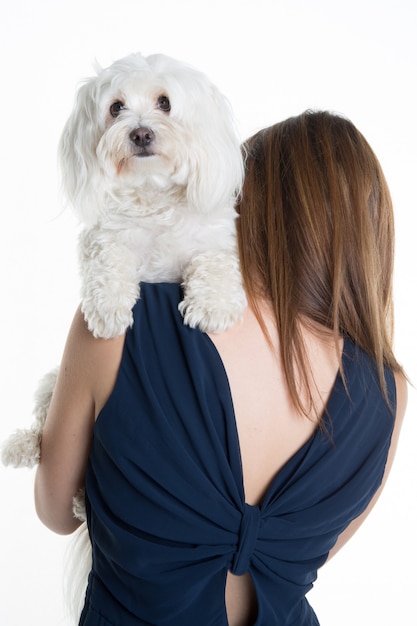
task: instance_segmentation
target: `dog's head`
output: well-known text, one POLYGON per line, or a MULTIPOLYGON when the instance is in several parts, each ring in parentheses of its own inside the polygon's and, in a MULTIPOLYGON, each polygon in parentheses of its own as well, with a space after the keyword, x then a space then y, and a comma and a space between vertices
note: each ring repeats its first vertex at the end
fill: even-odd
POLYGON ((106 193, 117 194, 124 190, 128 193, 132 190, 170 190, 175 188, 184 190, 184 198, 194 210, 206 212, 230 204, 240 189, 243 177, 243 165, 239 141, 228 102, 203 74, 188 66, 164 55, 143 56, 139 54, 133 54, 116 62, 108 68, 99 71, 97 76, 86 81, 78 93, 73 111, 63 131, 59 149, 64 191, 82 220, 89 225, 96 223, 105 208, 103 202, 106 193))

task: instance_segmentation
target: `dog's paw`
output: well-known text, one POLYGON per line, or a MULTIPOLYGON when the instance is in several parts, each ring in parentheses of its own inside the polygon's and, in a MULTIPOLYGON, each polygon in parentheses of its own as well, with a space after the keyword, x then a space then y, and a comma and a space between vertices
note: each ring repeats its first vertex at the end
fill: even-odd
POLYGON ((82 305, 82 311, 87 324, 94 337, 99 338, 108 339, 117 337, 123 334, 127 329, 133 325, 133 314, 131 308, 123 307, 118 307, 117 309, 109 310, 103 306, 99 309, 92 307, 86 303, 82 305))
POLYGON ((198 257, 184 272, 184 297, 178 307, 185 324, 193 328, 198 328, 204 332, 220 333, 233 326, 241 319, 247 304, 246 296, 242 284, 238 261, 235 255, 228 253, 218 253, 214 256, 209 253, 198 257))
POLYGON ((190 296, 184 298, 178 307, 180 312, 183 317, 184 323, 192 328, 199 328, 201 331, 211 333, 220 333, 230 328, 240 321, 246 304, 246 299, 244 295, 226 302, 223 297, 222 300, 216 299, 210 302, 205 302, 198 298, 190 296))
POLYGON ((1 450, 1 459, 4 466, 11 466, 15 468, 22 468, 24 467, 31 468, 39 463, 40 455, 40 450, 41 434, 38 430, 32 429, 20 429, 15 431, 3 444, 1 450))

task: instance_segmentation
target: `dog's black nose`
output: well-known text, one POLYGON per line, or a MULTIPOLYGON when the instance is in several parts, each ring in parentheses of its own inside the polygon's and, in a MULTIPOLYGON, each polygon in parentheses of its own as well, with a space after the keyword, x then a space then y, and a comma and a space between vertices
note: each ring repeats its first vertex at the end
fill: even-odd
POLYGON ((150 145, 154 139, 154 132, 150 128, 144 127, 138 127, 133 130, 130 134, 130 138, 132 142, 139 147, 143 148, 150 145))

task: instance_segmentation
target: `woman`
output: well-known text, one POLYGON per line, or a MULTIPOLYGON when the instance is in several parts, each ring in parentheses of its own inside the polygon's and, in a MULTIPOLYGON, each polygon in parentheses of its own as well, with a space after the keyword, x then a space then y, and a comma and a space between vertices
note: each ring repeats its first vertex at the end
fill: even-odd
POLYGON ((241 324, 221 334, 210 336, 184 326, 177 310, 182 288, 177 285, 144 285, 134 312, 134 327, 123 337, 110 340, 93 339, 78 310, 71 328, 42 441, 42 459, 36 476, 36 505, 41 521, 58 533, 70 533, 78 526, 71 509, 72 497, 85 483, 88 521, 93 550, 93 565, 80 625, 87 626, 163 624, 174 626, 318 625, 318 621, 305 596, 316 577, 317 569, 349 539, 374 505, 390 471, 406 404, 407 389, 404 375, 393 354, 391 334, 392 311, 393 219, 389 192, 378 161, 362 135, 345 118, 327 113, 308 112, 256 133, 246 144, 246 178, 239 207, 238 234, 242 273, 249 304, 241 324))

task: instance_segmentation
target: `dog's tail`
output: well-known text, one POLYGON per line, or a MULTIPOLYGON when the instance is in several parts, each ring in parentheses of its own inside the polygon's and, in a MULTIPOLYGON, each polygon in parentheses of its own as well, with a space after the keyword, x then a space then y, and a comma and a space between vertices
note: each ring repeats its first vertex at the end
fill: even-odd
POLYGON ((65 556, 64 581, 64 594, 65 608, 71 625, 78 625, 82 609, 84 604, 89 572, 90 572, 92 563, 92 554, 91 545, 87 525, 85 521, 77 530, 74 534, 67 548, 65 556))

